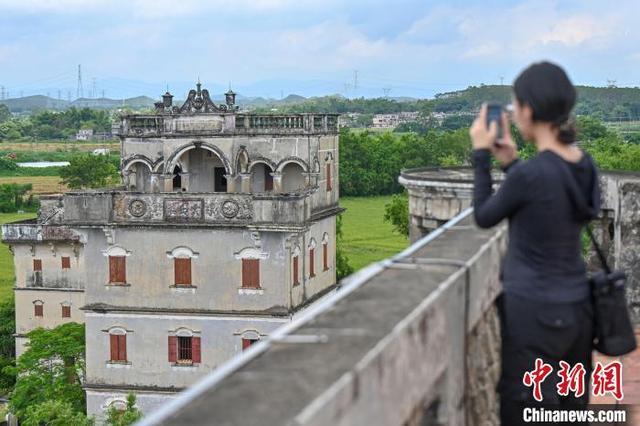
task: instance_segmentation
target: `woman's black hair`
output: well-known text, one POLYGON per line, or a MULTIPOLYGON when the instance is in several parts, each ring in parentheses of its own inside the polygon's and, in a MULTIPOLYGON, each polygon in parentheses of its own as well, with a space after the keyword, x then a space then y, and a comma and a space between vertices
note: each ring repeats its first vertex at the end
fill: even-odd
POLYGON ((533 121, 549 122, 559 130, 558 136, 561 142, 567 144, 573 143, 576 138, 576 131, 575 124, 571 116, 571 112, 576 102, 576 90, 563 69, 557 65, 546 61, 532 64, 519 74, 514 83, 514 89, 515 97, 521 105, 528 105, 533 111, 533 121))

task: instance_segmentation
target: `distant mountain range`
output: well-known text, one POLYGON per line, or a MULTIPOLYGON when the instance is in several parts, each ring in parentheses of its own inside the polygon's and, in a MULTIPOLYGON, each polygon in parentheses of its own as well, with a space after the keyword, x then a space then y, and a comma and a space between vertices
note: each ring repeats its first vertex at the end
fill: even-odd
MULTIPOLYGON (((1 100, 0 104, 5 104, 12 113, 24 113, 42 110, 63 110, 72 107, 80 108, 109 109, 129 108, 134 109, 153 108, 155 103, 162 99, 153 99, 147 96, 140 96, 123 99, 97 98, 80 98, 70 102, 41 95, 33 95, 24 97, 1 100)), ((314 98, 309 98, 295 94, 291 94, 281 99, 275 99, 259 97, 245 97, 237 94, 236 101, 241 107, 250 108, 267 106, 288 105, 301 103, 314 98)), ((224 103, 224 95, 220 94, 212 97, 215 102, 220 103, 224 103)), ((416 99, 404 97, 402 98, 390 98, 399 101, 410 101, 416 99)), ((174 99, 174 105, 181 105, 185 100, 174 99)))

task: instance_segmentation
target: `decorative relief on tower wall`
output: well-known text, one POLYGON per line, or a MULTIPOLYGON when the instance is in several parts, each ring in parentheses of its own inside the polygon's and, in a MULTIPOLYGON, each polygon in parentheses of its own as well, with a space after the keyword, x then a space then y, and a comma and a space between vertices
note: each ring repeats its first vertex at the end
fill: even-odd
POLYGON ((205 213, 207 221, 242 221, 251 220, 253 217, 253 207, 251 198, 247 197, 215 197, 205 200, 205 213))
POLYGON ((165 220, 169 221, 186 222, 198 222, 203 220, 203 198, 178 198, 176 199, 164 199, 164 212, 165 220))

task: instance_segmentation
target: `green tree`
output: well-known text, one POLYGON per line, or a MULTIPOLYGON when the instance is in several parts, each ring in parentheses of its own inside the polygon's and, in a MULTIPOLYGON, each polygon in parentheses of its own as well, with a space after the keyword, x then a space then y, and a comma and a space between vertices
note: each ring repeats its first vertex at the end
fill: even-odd
POLYGON ((4 104, 0 104, 0 123, 3 123, 9 120, 12 116, 10 111, 6 105, 4 104))
POLYGON ((13 374, 17 377, 16 384, 10 395, 10 408, 13 413, 24 421, 29 421, 28 408, 49 401, 57 401, 63 404, 69 404, 73 412, 84 413, 85 407, 85 396, 82 387, 82 379, 85 373, 85 330, 84 325, 72 322, 61 325, 53 329, 37 328, 27 334, 29 341, 26 347, 26 351, 17 359, 15 367, 4 367, 8 372, 13 374))
POLYGON ((336 221, 336 275, 338 281, 354 272, 353 267, 349 264, 349 260, 344 251, 344 248, 342 247, 343 241, 342 223, 342 219, 341 215, 338 215, 336 221))
POLYGON ((606 126, 598 119, 594 117, 586 116, 581 116, 576 118, 576 124, 578 131, 578 140, 585 142, 592 141, 607 136, 609 132, 606 126))
POLYGON ((401 194, 394 194, 390 202, 385 205, 385 211, 383 219, 384 221, 392 224, 395 231, 405 236, 409 236, 409 219, 408 196, 406 191, 401 194))
POLYGON ((0 303, 0 393, 7 395, 12 390, 15 383, 15 376, 14 372, 10 371, 5 372, 4 367, 13 367, 15 364, 15 338, 13 335, 15 332, 15 305, 12 297, 0 303))
POLYGON ((136 396, 132 393, 128 394, 125 410, 121 410, 112 405, 106 412, 106 424, 110 426, 129 426, 133 424, 141 418, 142 414, 135 405, 136 403, 136 396))
POLYGON ((115 183, 118 178, 118 169, 109 158, 109 156, 103 155, 95 155, 88 153, 86 154, 78 154, 71 159, 68 166, 61 168, 60 172, 63 182, 71 188, 75 189, 80 188, 94 188, 103 187, 115 183))
POLYGON ((93 418, 88 418, 84 413, 76 411, 71 403, 58 400, 48 400, 41 403, 27 407, 25 417, 21 421, 21 425, 26 426, 93 426, 95 423, 93 418))

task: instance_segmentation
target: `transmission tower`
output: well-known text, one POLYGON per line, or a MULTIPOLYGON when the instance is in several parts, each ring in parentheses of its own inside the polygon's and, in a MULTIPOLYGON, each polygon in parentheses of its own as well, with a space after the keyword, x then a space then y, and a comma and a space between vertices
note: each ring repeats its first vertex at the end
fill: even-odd
POLYGON ((5 88, 4 86, 0 86, 0 100, 4 100, 5 98, 5 88))
POLYGON ((383 87, 382 90, 383 90, 383 94, 384 98, 388 98, 388 96, 391 90, 391 87, 383 87))
POLYGON ((96 90, 96 77, 92 78, 92 86, 91 97, 95 99, 97 97, 96 90))
POLYGON ((77 90, 77 98, 81 98, 84 97, 82 81, 81 66, 82 65, 78 65, 78 71, 77 90))
POLYGON ((355 99, 356 95, 358 87, 358 70, 354 70, 353 77, 353 89, 354 97, 355 99))
POLYGON ((504 76, 500 76, 499 79, 500 77, 500 84, 501 86, 504 85, 504 76))
POLYGON ((610 88, 616 88, 616 84, 617 80, 611 79, 607 79, 607 87, 610 88))

